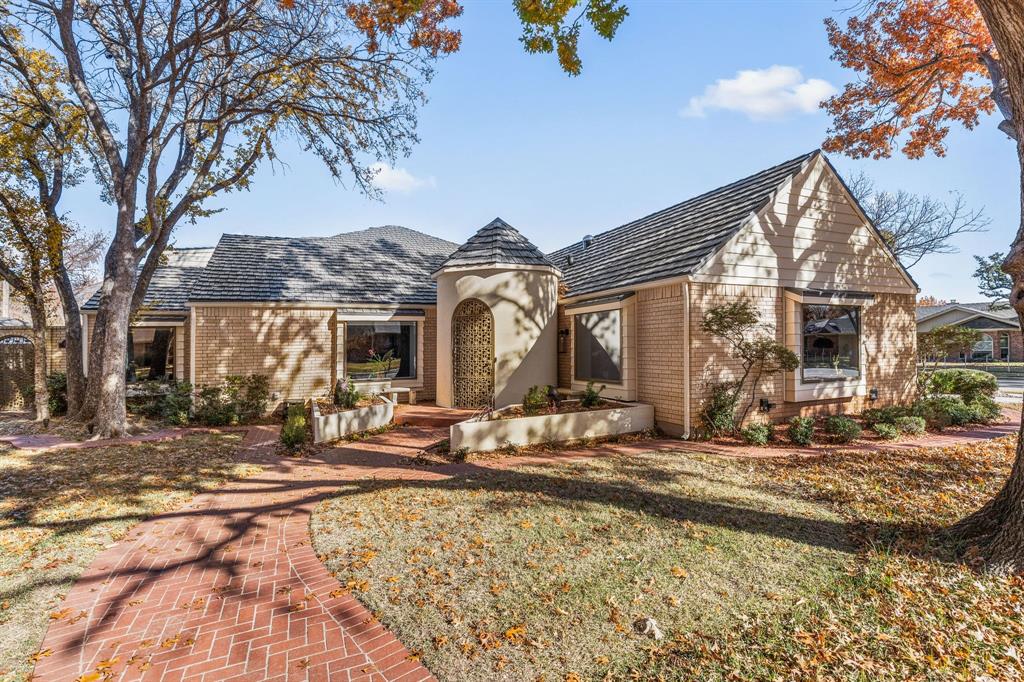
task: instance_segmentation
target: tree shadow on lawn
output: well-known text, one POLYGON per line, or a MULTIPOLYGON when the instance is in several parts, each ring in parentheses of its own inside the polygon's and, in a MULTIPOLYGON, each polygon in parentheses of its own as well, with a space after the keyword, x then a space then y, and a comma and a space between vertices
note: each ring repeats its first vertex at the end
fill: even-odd
MULTIPOLYGON (((643 485, 686 477, 690 489, 717 482, 682 470, 670 476, 658 462, 663 456, 696 457, 691 453, 660 453, 646 457, 626 455, 611 458, 620 480, 598 480, 573 474, 572 467, 556 460, 548 463, 523 461, 530 469, 500 468, 471 463, 426 467, 413 466, 412 447, 408 456, 382 452, 356 444, 297 459, 262 455, 247 458, 249 462, 264 466, 263 473, 229 484, 216 492, 223 503, 208 509, 187 506, 151 517, 152 521, 166 522, 217 517, 228 533, 206 545, 200 553, 151 569, 124 562, 122 566, 80 579, 96 585, 118 578, 129 578, 130 587, 115 598, 99 623, 89 625, 93 633, 116 618, 128 599, 165 573, 188 565, 218 574, 217 584, 232 586, 231 595, 246 602, 258 599, 255 591, 247 591, 233 580, 244 573, 245 559, 234 559, 223 550, 248 534, 266 532, 270 517, 301 513, 307 515, 322 500, 397 488, 538 493, 548 502, 571 509, 592 502, 679 522, 690 522, 772 537, 797 543, 850 553, 856 550, 867 524, 824 513, 820 518, 793 514, 731 497, 712 498, 659 492, 643 485), (255 493, 270 501, 257 506, 242 501, 255 493)), ((40 500, 17 493, 28 486, 5 482, 0 488, 0 503, 13 504, 5 518, 21 528, 55 528, 62 533, 109 521, 136 520, 137 514, 97 516, 66 521, 35 521, 32 514, 40 500)), ((57 453, 38 454, 31 472, 19 470, 12 475, 56 480, 59 487, 67 462, 57 453)), ((870 523, 872 535, 900 536, 935 531, 917 523, 870 523)), ((127 469, 112 476, 129 497, 143 495, 150 486, 140 482, 137 472, 127 469)), ((765 484, 778 497, 806 503, 810 497, 789 487, 765 484)), ((23 592, 47 583, 44 578, 22 586, 23 592)), ((180 484, 192 493, 201 491, 186 478, 180 484)), ((784 466, 802 466, 808 459, 788 461, 784 466)))

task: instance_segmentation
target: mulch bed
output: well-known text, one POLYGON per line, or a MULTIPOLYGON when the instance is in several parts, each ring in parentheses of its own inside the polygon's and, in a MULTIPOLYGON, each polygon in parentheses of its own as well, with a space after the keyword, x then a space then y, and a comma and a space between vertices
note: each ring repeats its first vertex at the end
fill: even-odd
POLYGON ((325 398, 317 399, 317 406, 321 415, 325 415, 339 413, 374 405, 383 404, 383 400, 377 395, 361 398, 355 408, 343 408, 333 403, 333 401, 325 398))
POLYGON ((602 399, 597 405, 590 407, 584 407, 579 400, 563 400, 557 406, 553 405, 533 413, 527 413, 522 406, 513 406, 489 413, 487 420, 492 421, 504 420, 527 417, 588 412, 619 407, 624 405, 616 401, 602 399))

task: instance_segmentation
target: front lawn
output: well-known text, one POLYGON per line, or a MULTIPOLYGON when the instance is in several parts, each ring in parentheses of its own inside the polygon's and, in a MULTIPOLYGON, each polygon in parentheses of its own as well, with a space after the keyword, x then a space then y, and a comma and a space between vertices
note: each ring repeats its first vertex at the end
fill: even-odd
POLYGON ((32 452, 0 447, 0 680, 27 680, 35 657, 48 655, 38 647, 50 618, 77 618, 78 614, 63 612, 60 601, 76 578, 101 551, 124 536, 131 527, 144 518, 179 507, 197 493, 220 486, 229 479, 255 473, 256 467, 238 464, 233 456, 241 440, 238 434, 199 434, 178 440, 112 447, 32 452))
POLYGON ((652 617, 667 635, 691 631, 724 632, 758 613, 781 613, 807 594, 817 593, 846 562, 845 524, 826 507, 751 486, 747 467, 716 459, 651 455, 600 459, 574 464, 492 472, 427 484, 360 486, 319 507, 311 523, 315 546, 335 574, 411 648, 420 652, 426 665, 442 680, 561 679, 563 670, 589 679, 643 669, 657 641, 636 631, 635 622, 652 617))
POLYGON ((328 566, 441 680, 678 679, 1019 679, 1024 635, 1024 580, 981 577, 934 541, 934 531, 990 496, 1009 470, 1014 438, 988 444, 912 452, 827 455, 817 459, 743 460, 665 453, 603 459, 502 472, 485 470, 439 482, 379 482, 355 484, 318 508, 310 525, 316 547, 328 566), (666 637, 659 642, 636 631, 634 622, 653 617, 666 637))

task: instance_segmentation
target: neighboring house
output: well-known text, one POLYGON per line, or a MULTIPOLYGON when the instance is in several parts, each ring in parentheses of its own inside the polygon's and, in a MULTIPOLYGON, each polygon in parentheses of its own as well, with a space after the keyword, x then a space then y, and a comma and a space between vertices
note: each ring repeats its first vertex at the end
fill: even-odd
POLYGON ((998 307, 989 302, 973 303, 953 303, 936 306, 922 306, 917 309, 917 327, 919 332, 925 332, 940 326, 953 325, 973 329, 981 333, 981 339, 970 349, 941 360, 952 362, 1024 362, 1024 342, 1016 312, 1008 306, 998 307))
MULTIPOLYGON (((724 343, 701 332, 701 318, 713 306, 745 298, 754 301, 778 339, 801 356, 801 368, 758 385, 757 401, 773 419, 800 413, 857 411, 868 405, 909 400, 915 391, 915 283, 895 259, 825 157, 816 151, 546 255, 508 224, 496 218, 461 246, 405 228, 388 226, 316 239, 224 235, 214 249, 173 250, 157 273, 132 334, 133 377, 176 377, 202 386, 231 374, 264 373, 277 402, 327 394, 341 377, 368 380, 386 370, 392 381, 446 407, 518 404, 530 386, 549 384, 577 392, 594 380, 606 396, 654 404, 658 424, 669 433, 687 435, 693 429, 710 383, 733 377, 737 368, 724 343)), ((96 308, 96 299, 86 306, 86 328, 96 308)))

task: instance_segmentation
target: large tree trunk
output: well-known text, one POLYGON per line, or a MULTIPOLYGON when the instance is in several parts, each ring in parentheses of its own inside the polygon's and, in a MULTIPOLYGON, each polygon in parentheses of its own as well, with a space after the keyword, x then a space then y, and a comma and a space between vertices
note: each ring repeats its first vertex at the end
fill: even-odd
POLYGON ((34 374, 33 378, 34 386, 35 420, 47 424, 50 418, 47 380, 48 374, 48 330, 42 285, 37 277, 33 277, 33 295, 28 301, 33 334, 34 374))
MULTIPOLYGON (((1020 170, 1021 189, 1020 194, 1021 224, 1003 266, 1013 282, 1009 300, 1024 326, 1024 3, 1020 0, 976 0, 999 53, 999 59, 1008 83, 1020 170)), ((1008 479, 997 495, 981 509, 962 520, 950 530, 953 534, 979 547, 990 571, 998 573, 1024 573, 1024 424, 1019 434, 1015 460, 1008 479)))
MULTIPOLYGON (((125 400, 125 387, 128 333, 136 274, 136 266, 133 222, 127 221, 128 229, 120 224, 105 259, 105 272, 101 299, 90 338, 89 367, 85 398, 77 418, 91 423, 93 436, 99 438, 121 437, 127 430, 127 418, 125 400)), ((125 222, 130 211, 122 210, 120 221, 125 222)))
POLYGON ((85 392, 85 379, 83 361, 83 339, 81 321, 81 313, 70 278, 65 267, 55 267, 54 282, 60 297, 65 320, 65 345, 68 415, 75 415, 81 408, 85 392))

